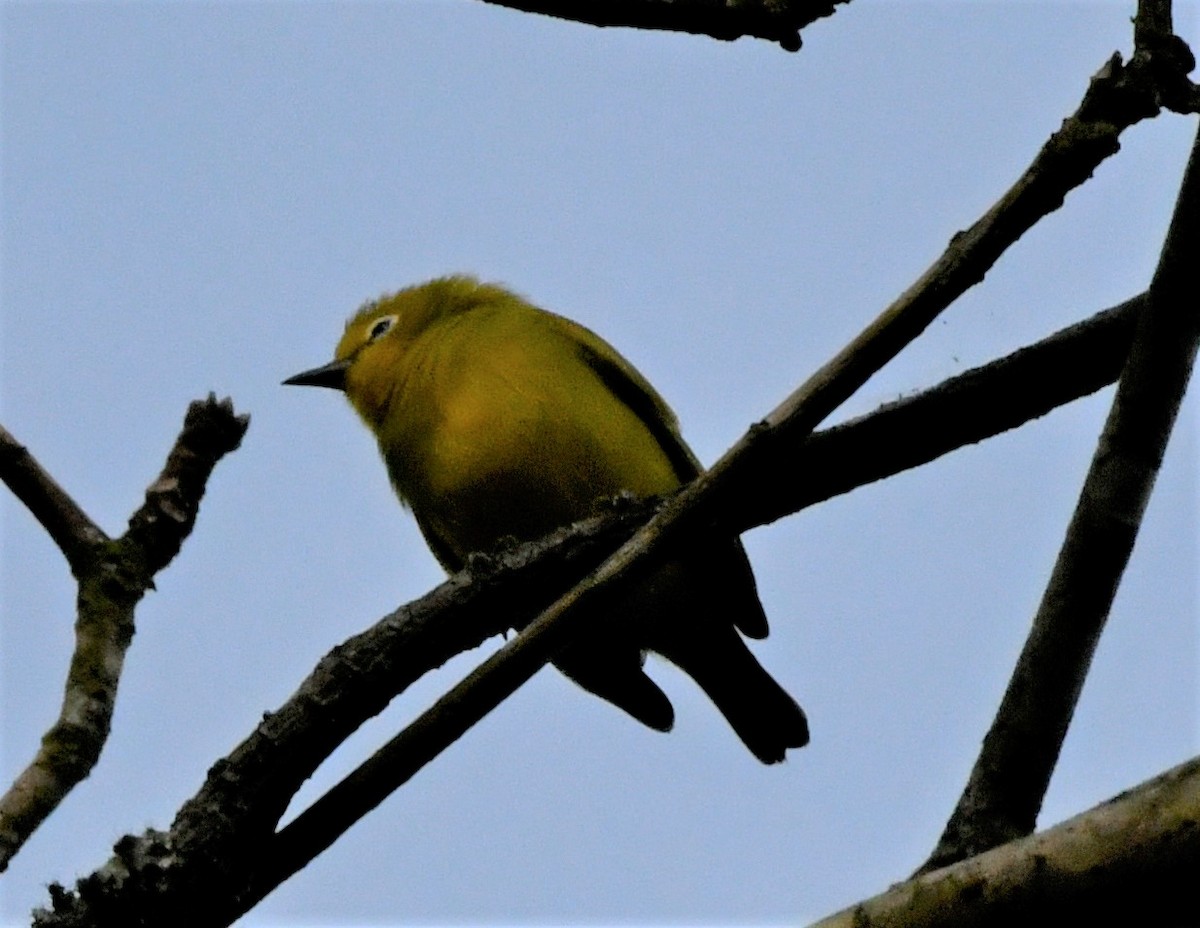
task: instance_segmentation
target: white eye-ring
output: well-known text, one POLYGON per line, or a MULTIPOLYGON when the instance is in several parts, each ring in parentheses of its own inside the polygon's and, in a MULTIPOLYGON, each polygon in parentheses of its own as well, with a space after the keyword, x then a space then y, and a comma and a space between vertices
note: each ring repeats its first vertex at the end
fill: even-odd
POLYGON ((398 316, 394 315, 387 315, 379 318, 372 322, 368 330, 368 342, 372 342, 380 338, 390 330, 398 320, 398 316))

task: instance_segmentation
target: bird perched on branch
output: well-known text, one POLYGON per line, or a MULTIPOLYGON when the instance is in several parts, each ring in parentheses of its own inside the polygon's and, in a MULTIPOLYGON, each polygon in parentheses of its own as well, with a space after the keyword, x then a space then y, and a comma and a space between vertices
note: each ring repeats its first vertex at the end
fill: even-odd
MULTIPOLYGON (((505 289, 461 275, 433 280, 366 303, 347 323, 332 362, 289 378, 285 383, 341 389, 376 437, 395 491, 413 513, 436 558, 449 572, 461 569, 470 553, 492 550, 505 539, 531 540, 595 513, 597 503, 626 492, 643 497, 669 492, 698 476, 702 469, 680 435, 674 415, 650 384, 613 348, 587 328, 532 305, 505 289)), ((669 731, 675 716, 670 701, 642 670, 646 650, 658 653, 685 671, 701 686, 755 756, 765 763, 782 761, 787 748, 805 746, 809 736, 804 712, 754 658, 740 635, 763 639, 769 631, 749 563, 739 540, 704 541, 658 569, 615 606, 638 620, 576 640, 553 661, 567 676, 656 730, 669 731)))

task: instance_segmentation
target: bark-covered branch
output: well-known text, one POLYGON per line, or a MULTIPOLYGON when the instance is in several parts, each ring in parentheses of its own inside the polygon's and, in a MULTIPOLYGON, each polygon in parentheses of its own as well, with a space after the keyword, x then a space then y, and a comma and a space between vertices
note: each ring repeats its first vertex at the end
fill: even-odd
POLYGON ((887 404, 869 414, 792 441, 780 441, 773 456, 757 464, 750 475, 729 491, 730 526, 739 533, 778 519, 842 493, 929 462, 956 449, 1010 430, 1114 382, 1127 356, 1134 326, 1146 302, 1145 293, 1004 357, 954 377, 926 390, 887 404))
POLYGON ((1196 65, 1194 56, 1184 41, 1174 34, 1172 6, 1171 0, 1139 0, 1134 21, 1134 59, 1130 65, 1153 73, 1152 81, 1157 88, 1157 101, 1160 106, 1178 113, 1200 113, 1200 88, 1186 78, 1196 65))
POLYGON ((1200 850, 1200 758, 1193 759, 1044 832, 1012 842, 949 867, 915 877, 861 903, 812 924, 810 928, 972 928, 979 926, 1111 924, 1116 912, 1136 913, 1132 920, 1140 925, 1191 925, 1196 923, 1196 871, 1200 850))
POLYGON ((1198 135, 1184 176, 1175 211, 1120 382, 1064 542, 1028 638, 965 789, 924 871, 933 869, 1031 833, 1101 633, 1137 535, 1191 372, 1200 340, 1200 141, 1198 135))
POLYGON ((190 404, 183 428, 158 479, 147 490, 145 502, 131 518, 127 532, 115 542, 101 531, 10 434, 0 428, 0 475, 60 546, 78 583, 75 651, 71 657, 60 717, 43 737, 38 753, 0 800, 0 872, 73 787, 91 772, 108 737, 124 656, 134 634, 134 609, 147 590, 153 588, 153 576, 170 562, 191 530, 207 480, 217 461, 238 446, 248 424, 247 417, 235 416, 229 401, 218 403, 211 395, 208 401, 190 404))
POLYGON ((776 42, 786 51, 797 51, 801 46, 800 30, 816 20, 834 14, 836 6, 850 0, 486 0, 491 3, 526 12, 537 13, 597 26, 624 26, 700 34, 723 40, 732 40, 743 36, 760 38, 776 42))
POLYGON ((227 757, 213 765, 199 793, 182 806, 169 832, 150 832, 118 842, 115 855, 101 870, 80 880, 73 891, 51 885, 52 912, 38 912, 35 924, 89 926, 148 924, 203 926, 228 924, 264 894, 261 875, 279 864, 266 856, 278 819, 303 780, 363 721, 381 711, 391 698, 428 670, 514 625, 523 624, 599 561, 643 521, 652 507, 642 504, 556 532, 544 539, 492 557, 474 556, 464 571, 330 652, 282 707, 264 718, 255 731, 227 757))

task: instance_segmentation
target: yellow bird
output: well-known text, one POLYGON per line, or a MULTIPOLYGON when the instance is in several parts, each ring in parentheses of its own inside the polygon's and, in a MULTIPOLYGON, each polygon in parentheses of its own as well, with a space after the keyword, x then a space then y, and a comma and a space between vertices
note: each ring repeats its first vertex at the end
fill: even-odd
MULTIPOLYGON (((507 539, 531 540, 597 512, 597 504, 625 492, 641 497, 669 492, 698 476, 702 468, 681 437, 674 414, 647 381, 607 343, 585 327, 534 306, 505 289, 461 275, 432 280, 367 303, 348 321, 332 362, 289 378, 285 383, 341 389, 376 438, 399 500, 410 507, 434 555, 449 572, 461 569, 470 553, 492 550, 507 539)), ((753 657, 740 635, 763 639, 769 630, 742 544, 734 540, 710 543, 663 566, 616 607, 636 616, 637 639, 608 631, 574 643, 554 661, 567 676, 656 730, 669 731, 675 717, 669 700, 642 670, 646 651, 654 651, 680 667, 701 686, 747 746, 764 764, 782 761, 787 748, 805 746, 809 737, 805 713, 753 657)))

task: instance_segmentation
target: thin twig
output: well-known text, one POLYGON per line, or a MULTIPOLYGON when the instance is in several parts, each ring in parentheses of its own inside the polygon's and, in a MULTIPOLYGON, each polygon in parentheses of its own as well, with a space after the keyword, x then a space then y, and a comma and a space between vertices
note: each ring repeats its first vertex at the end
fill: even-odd
POLYGON ((1158 89, 1156 97, 1157 104, 1180 114, 1200 112, 1200 89, 1186 77, 1195 67, 1195 58, 1188 46, 1173 31, 1172 0, 1139 0, 1134 20, 1134 39, 1135 51, 1130 63, 1130 68, 1154 73, 1152 80, 1158 89))
POLYGON ((1146 48, 1156 43, 1160 37, 1174 34, 1172 4, 1171 0, 1139 0, 1134 21, 1134 43, 1136 47, 1146 48))
POLYGON ((1120 580, 1133 547, 1200 344, 1200 263, 1200 138, 1198 134, 1185 174, 1167 238, 1112 406, 1047 589, 999 709, 965 789, 931 857, 921 868, 922 873, 984 851, 1032 830, 1120 580))
POLYGON ((93 522, 71 497, 6 429, 0 426, 0 478, 41 524, 63 553, 73 574, 77 577, 88 563, 94 548, 108 540, 108 536, 93 522))
MULTIPOLYGON (((191 530, 208 477, 217 460, 238 446, 249 418, 234 415, 229 401, 218 403, 211 395, 208 401, 191 403, 182 430, 159 478, 148 489, 145 502, 133 516, 125 536, 111 542, 22 448, 13 456, 16 491, 61 546, 78 579, 76 645, 70 662, 60 717, 43 737, 38 753, 0 800, 0 872, 70 791, 91 772, 108 738, 124 657, 134 634, 134 607, 152 586, 154 575, 169 563, 191 530)), ((5 481, 13 486, 6 468, 5 481)))

